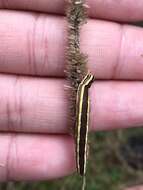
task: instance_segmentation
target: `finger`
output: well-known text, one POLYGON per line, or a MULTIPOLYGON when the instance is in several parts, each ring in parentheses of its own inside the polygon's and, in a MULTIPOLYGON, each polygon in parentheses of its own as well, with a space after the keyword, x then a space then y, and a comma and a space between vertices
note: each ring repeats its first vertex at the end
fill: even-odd
MULTIPOLYGON (((66 24, 63 17, 56 17, 43 15, 3 11, 1 11, 0 14, 0 36, 0 72, 35 75, 42 76, 64 76, 64 71, 66 63, 65 59, 66 39, 66 24)), ((125 25, 121 27, 121 25, 113 23, 100 21, 89 20, 88 24, 84 26, 81 36, 81 43, 82 51, 88 55, 89 55, 89 67, 97 79, 122 79, 143 80, 143 45, 142 47, 143 39, 143 30, 142 28, 125 25)))
POLYGON ((0 98, 1 102, 0 111, 0 130, 12 131, 35 132, 51 132, 55 133, 59 132, 63 133, 67 132, 69 128, 68 119, 68 110, 66 98, 66 92, 64 92, 64 84, 63 80, 53 79, 49 79, 31 78, 25 77, 25 78, 18 76, 10 76, 0 75, 0 98))
MULTIPOLYGON (((0 110, 0 129, 4 131, 20 131, 24 132, 57 133, 67 133, 72 125, 69 121, 70 121, 70 112, 68 102, 67 89, 63 86, 67 83, 63 80, 57 79, 44 79, 25 77, 20 77, 0 75, 0 99, 1 103, 0 110)), ((143 124, 143 100, 142 96, 143 92, 143 82, 127 82, 99 81, 95 81, 92 86, 90 90, 91 108, 90 117, 91 115, 91 128, 95 130, 104 130, 131 127, 141 127, 143 124)))
MULTIPOLYGON (((91 0, 87 0, 87 4, 88 4, 90 8, 89 11, 89 16, 95 18, 110 19, 120 21, 138 21, 143 19, 143 10, 142 6, 143 4, 143 0, 138 0, 138 3, 133 0, 129 0, 117 1, 113 0, 109 1, 105 0, 95 0, 97 1, 91 0)), ((49 0, 37 0, 36 2, 33 0, 29 1, 29 0, 22 1, 18 0, 8 1, 4 0, 0 0, 0 8, 15 9, 17 9, 37 11, 50 13, 63 14, 65 13, 66 5, 67 1, 61 0, 53 0, 52 2, 49 0)))
POLYGON ((40 75, 47 76, 45 75, 55 76, 55 75, 59 76, 63 75, 64 66, 63 62, 64 58, 64 49, 63 45, 65 45, 64 40, 65 33, 64 29, 64 21, 59 17, 55 17, 37 14, 19 13, 7 11, 0 11, 0 20, 4 21, 0 23, 0 41, 1 39, 0 48, 0 72, 18 73, 23 74, 40 75))
POLYGON ((32 180, 44 180, 62 177, 63 176, 68 175, 73 172, 75 167, 74 158, 74 149, 73 142, 71 138, 67 136, 61 136, 35 135, 13 134, 0 134, 0 153, 1 151, 0 158, 0 181, 12 181, 17 180, 15 181, 32 180))
POLYGON ((91 92, 91 127, 95 130, 105 130, 122 128, 135 127, 142 127, 143 121, 143 101, 140 93, 142 93, 143 91, 143 83, 141 82, 115 82, 110 81, 106 82, 95 82, 92 87, 91 92))

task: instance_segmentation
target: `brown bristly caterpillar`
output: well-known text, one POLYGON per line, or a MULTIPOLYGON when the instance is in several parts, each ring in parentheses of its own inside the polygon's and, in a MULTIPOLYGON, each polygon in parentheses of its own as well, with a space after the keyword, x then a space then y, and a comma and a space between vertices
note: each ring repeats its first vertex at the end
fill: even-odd
POLYGON ((87 72, 87 56, 83 54, 80 50, 80 34, 81 24, 82 26, 85 22, 86 24, 87 14, 87 5, 85 4, 85 0, 68 0, 67 11, 66 13, 68 25, 68 39, 67 50, 66 54, 67 60, 66 75, 69 83, 70 89, 70 97, 71 115, 74 122, 75 122, 76 104, 76 95, 78 87, 80 83, 86 74, 87 72))

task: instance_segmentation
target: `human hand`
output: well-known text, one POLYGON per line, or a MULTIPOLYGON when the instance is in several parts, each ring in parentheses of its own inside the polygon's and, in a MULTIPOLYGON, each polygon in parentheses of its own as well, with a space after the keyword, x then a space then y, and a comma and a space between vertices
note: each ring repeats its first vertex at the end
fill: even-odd
MULTIPOLYGON (((0 134, 0 181, 13 180, 40 180, 51 179, 61 177, 72 173, 75 169, 74 143, 71 137, 67 134, 70 124, 68 118, 68 100, 66 95, 64 74, 65 62, 65 53, 67 29, 65 18, 63 17, 65 4, 64 1, 52 0, 54 1, 45 0, 17 1, 19 0, 8 1, 0 0, 0 95, 0 130, 4 132, 0 134), (41 11, 42 13, 34 12, 35 11, 41 11)), ((89 19, 87 24, 83 26, 81 33, 81 48, 89 57, 89 67, 97 79, 105 79, 100 81, 95 81, 90 91, 91 103, 91 126, 92 130, 107 130, 112 128, 139 127, 143 125, 143 86, 142 82, 143 78, 143 29, 135 26, 119 24, 109 21, 103 21, 99 19, 118 21, 139 21, 143 19, 143 0, 136 2, 129 0, 119 2, 115 1, 98 1, 89 0, 88 4, 91 7, 89 13, 92 19, 89 19), (98 18, 98 20, 93 19, 98 18)))

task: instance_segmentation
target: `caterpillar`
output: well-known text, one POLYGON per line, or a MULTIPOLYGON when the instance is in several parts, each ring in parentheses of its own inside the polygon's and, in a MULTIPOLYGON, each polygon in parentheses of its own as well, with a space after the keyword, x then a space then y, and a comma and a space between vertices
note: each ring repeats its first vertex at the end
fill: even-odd
POLYGON ((94 79, 94 76, 88 71, 87 66, 87 56, 81 52, 80 47, 80 31, 81 27, 87 20, 87 13, 86 9, 87 5, 86 5, 84 0, 70 0, 69 3, 67 10, 68 33, 67 50, 67 62, 66 73, 67 79, 69 83, 70 89, 69 97, 70 103, 71 117, 73 121, 75 128, 75 137, 76 151, 75 149, 76 155, 76 163, 77 171, 83 178, 82 190, 86 189, 85 188, 85 178, 87 158, 88 135, 89 119, 89 112, 90 108, 89 95, 88 91, 94 79))
POLYGON ((76 146, 76 156, 77 170, 80 175, 83 176, 83 182, 82 189, 85 189, 85 178, 87 161, 88 149, 88 137, 89 119, 89 114, 90 106, 89 95, 88 91, 94 79, 94 77, 92 74, 88 73, 79 85, 77 93, 76 106, 76 146))

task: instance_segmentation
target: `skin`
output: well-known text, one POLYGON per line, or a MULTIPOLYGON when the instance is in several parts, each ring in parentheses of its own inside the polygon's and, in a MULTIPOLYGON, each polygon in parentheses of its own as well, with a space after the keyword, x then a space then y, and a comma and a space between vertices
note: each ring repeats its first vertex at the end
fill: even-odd
MULTIPOLYGON (((64 71, 65 67, 65 57, 64 53, 66 45, 66 22, 64 16, 64 10, 65 4, 63 0, 36 0, 26 0, 22 1, 18 0, 8 1, 4 0, 0 0, 0 102, 1 100, 0 109, 0 181, 19 180, 45 180, 58 178, 72 173, 75 169, 74 143, 72 138, 68 133, 71 124, 67 116, 69 113, 69 108, 66 90, 66 84, 64 71), (40 13, 33 11, 40 11, 40 13)), ((100 130, 105 130, 129 127, 139 127, 143 125, 143 100, 142 96, 143 92, 143 29, 140 27, 124 24, 124 22, 131 22, 143 20, 143 0, 136 1, 132 0, 122 0, 121 2, 112 0, 88 0, 90 18, 87 24, 83 26, 81 33, 81 50, 89 55, 89 68, 97 79, 105 79, 94 82, 90 90, 91 106, 91 130, 95 131, 100 130), (120 22, 120 24, 113 22, 115 21, 120 22)), ((134 188, 131 190, 138 190, 138 188, 134 188)), ((139 190, 143 189, 140 186, 139 190)))

